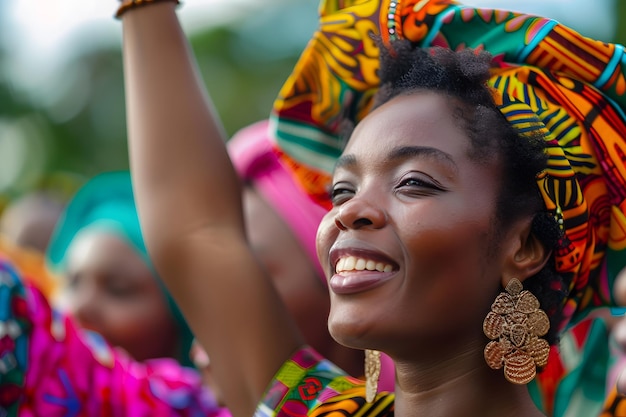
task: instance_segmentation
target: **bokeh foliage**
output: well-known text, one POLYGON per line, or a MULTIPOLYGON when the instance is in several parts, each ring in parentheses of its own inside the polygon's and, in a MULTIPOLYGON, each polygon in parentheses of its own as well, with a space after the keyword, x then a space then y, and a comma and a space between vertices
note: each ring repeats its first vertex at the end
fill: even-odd
MULTIPOLYGON (((53 99, 37 100, 37 94, 21 92, 9 79, 0 76, 0 136, 0 162, 8 159, 6 148, 3 156, 3 142, 10 142, 8 132, 22 132, 14 141, 26 145, 29 155, 17 176, 8 187, 1 177, 10 171, 0 169, 0 194, 12 196, 47 182, 52 173, 70 173, 86 178, 104 171, 128 168, 122 58, 119 42, 105 42, 96 47, 86 49, 69 60, 61 72, 59 93, 53 99)), ((292 2, 285 0, 267 0, 266 7, 241 11, 241 16, 227 23, 194 30, 189 36, 204 81, 229 135, 246 125, 268 116, 273 100, 317 25, 317 0, 292 2)), ((0 69, 8 58, 6 52, 0 51, 0 69)))

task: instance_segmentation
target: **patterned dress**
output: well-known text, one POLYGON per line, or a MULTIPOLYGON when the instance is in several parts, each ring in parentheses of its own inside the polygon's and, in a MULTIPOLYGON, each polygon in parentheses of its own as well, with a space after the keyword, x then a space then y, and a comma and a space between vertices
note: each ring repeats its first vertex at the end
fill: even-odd
POLYGON ((367 403, 365 399, 365 385, 364 381, 348 376, 333 364, 322 357, 310 347, 304 347, 299 350, 281 367, 256 410, 255 417, 298 417, 310 416, 317 417, 334 415, 338 412, 343 416, 372 416, 380 417, 393 416, 394 395, 390 393, 380 392, 372 403, 367 403))

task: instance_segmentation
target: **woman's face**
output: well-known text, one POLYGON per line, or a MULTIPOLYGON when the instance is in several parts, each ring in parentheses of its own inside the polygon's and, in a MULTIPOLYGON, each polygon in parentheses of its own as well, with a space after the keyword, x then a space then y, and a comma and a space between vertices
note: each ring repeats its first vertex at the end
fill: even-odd
POLYGON ((380 349, 396 355, 413 354, 421 349, 440 345, 448 340, 463 343, 482 338, 482 322, 499 289, 502 265, 496 240, 494 221, 500 170, 496 157, 479 164, 468 157, 470 141, 453 116, 449 100, 435 93, 416 93, 394 99, 373 112, 357 126, 335 170, 332 188, 334 207, 323 220, 318 232, 318 253, 329 278, 331 293, 331 308, 329 322, 330 333, 340 342, 351 347, 380 349))
POLYGON ((177 354, 178 342, 178 331, 161 288, 143 259, 129 243, 116 235, 96 230, 77 235, 69 249, 67 275, 68 281, 64 299, 82 327, 100 333, 111 345, 121 347, 137 360, 141 361, 152 358, 171 357, 177 354))

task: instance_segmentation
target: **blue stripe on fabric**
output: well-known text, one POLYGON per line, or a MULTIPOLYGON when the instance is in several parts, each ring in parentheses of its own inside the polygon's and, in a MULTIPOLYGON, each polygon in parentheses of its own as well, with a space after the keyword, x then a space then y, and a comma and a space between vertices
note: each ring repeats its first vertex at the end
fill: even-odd
POLYGON ((451 14, 455 14, 458 10, 468 8, 465 6, 452 5, 446 12, 438 16, 434 22, 431 28, 422 42, 422 46, 430 46, 433 40, 440 30, 443 25, 443 21, 451 14))
POLYGON ((528 57, 541 41, 543 41, 548 33, 559 23, 553 20, 547 19, 549 21, 544 26, 526 46, 522 48, 518 54, 517 58, 518 62, 525 62, 528 57))
POLYGON ((617 44, 615 44, 616 49, 613 55, 607 64, 601 75, 598 78, 598 79, 592 84, 598 88, 601 88, 609 81, 611 76, 617 67, 624 57, 624 46, 617 44))

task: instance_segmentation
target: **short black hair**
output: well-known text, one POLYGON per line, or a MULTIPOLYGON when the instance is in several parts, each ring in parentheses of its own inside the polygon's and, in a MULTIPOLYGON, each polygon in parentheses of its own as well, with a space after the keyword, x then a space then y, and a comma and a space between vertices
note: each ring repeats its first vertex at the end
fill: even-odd
MULTIPOLYGON (((421 48, 405 40, 397 40, 386 46, 381 46, 380 87, 374 98, 373 109, 396 97, 423 91, 433 91, 449 96, 453 113, 470 139, 469 157, 478 162, 499 158, 503 170, 500 174, 502 179, 496 211, 494 230, 496 234, 510 223, 524 216, 533 216, 532 232, 541 242, 547 250, 554 252, 562 238, 562 232, 552 214, 546 210, 535 179, 547 166, 544 136, 522 136, 511 126, 494 102, 492 92, 487 84, 492 64, 492 56, 484 50, 465 49, 457 51, 439 47, 421 48)), ((551 258, 540 272, 524 281, 524 287, 535 295, 550 318, 551 326, 546 339, 551 345, 558 341, 558 326, 562 317, 562 310, 568 284, 556 271, 554 258, 551 254, 551 258)))

